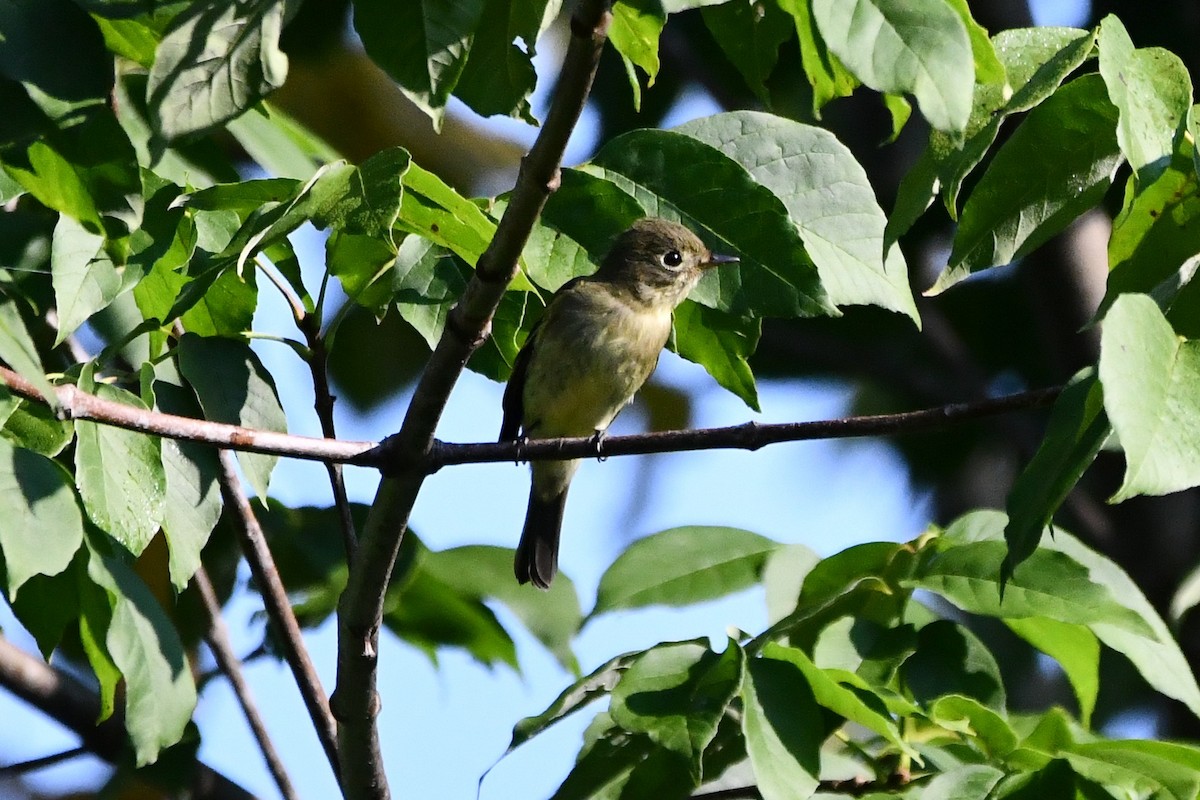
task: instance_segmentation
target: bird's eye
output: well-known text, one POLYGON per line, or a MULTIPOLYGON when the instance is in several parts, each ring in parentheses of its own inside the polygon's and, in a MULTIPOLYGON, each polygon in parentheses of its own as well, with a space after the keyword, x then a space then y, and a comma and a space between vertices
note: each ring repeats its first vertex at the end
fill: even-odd
POLYGON ((672 267, 678 267, 682 262, 682 257, 678 250, 670 250, 662 256, 662 262, 665 266, 672 267))

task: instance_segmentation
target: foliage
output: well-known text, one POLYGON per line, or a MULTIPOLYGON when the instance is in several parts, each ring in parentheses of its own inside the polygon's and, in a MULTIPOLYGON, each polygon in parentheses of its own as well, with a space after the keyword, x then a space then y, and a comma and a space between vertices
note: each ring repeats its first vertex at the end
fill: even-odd
MULTIPOLYGON (((519 591, 508 572, 509 551, 480 545, 433 552, 409 533, 386 595, 386 630, 425 652, 458 647, 482 663, 520 667, 497 603, 577 675, 571 643, 587 618, 655 604, 688 605, 764 583, 774 620, 769 629, 720 642, 671 642, 617 657, 571 685, 545 713, 515 726, 513 749, 592 701, 607 698, 558 797, 687 797, 698 787, 747 774, 764 798, 800 797, 866 780, 884 794, 960 797, 1195 797, 1200 790, 1200 749, 1180 742, 1107 739, 1094 725, 1104 651, 1120 653, 1151 687, 1200 716, 1200 687, 1161 616, 1122 568, 1050 523, 1105 445, 1125 453, 1126 474, 1113 502, 1200 486, 1200 324, 1192 279, 1200 246, 1195 109, 1188 67, 1168 50, 1136 47, 1116 17, 1091 30, 1017 28, 989 38, 962 0, 732 0, 728 3, 619 0, 610 35, 636 103, 661 79, 659 41, 672 17, 706 26, 746 91, 768 110, 729 110, 669 129, 641 128, 605 140, 588 161, 566 171, 530 236, 473 370, 501 381, 553 289, 590 269, 613 235, 644 214, 680 220, 741 266, 708 273, 677 315, 672 348, 757 409, 754 356, 765 322, 841 315, 869 305, 922 325, 902 244, 938 199, 958 224, 931 294, 1026 257, 1103 202, 1116 202, 1099 356, 1061 394, 1040 447, 1009 493, 1007 514, 978 510, 906 544, 864 544, 820 560, 746 531, 705 526, 667 531, 635 544, 607 571, 588 617, 565 577, 545 596, 519 591), (899 133, 915 103, 928 140, 886 215, 859 157, 816 119, 861 85, 881 95, 899 133), (1059 664, 1074 694, 1074 708, 1014 709, 996 647, 974 632, 978 619, 994 620, 1059 664), (781 96, 779 74, 809 87, 808 106, 781 96)), ((297 339, 273 331, 319 374, 355 309, 395 318, 433 347, 511 198, 468 198, 395 146, 352 165, 270 102, 290 69, 279 36, 297 9, 289 0, 0 0, 0 253, 0 361, 48 395, 55 384, 133 407, 276 431, 287 428, 274 379, 248 345, 255 310, 267 283, 288 297, 298 319, 297 339), (326 268, 319 286, 305 285, 289 236, 306 224, 327 231, 326 268), (229 136, 273 178, 230 156, 229 136), (100 345, 81 359, 74 337, 85 330, 100 345), (329 309, 333 278, 353 303, 329 309)), ((226 504, 211 450, 89 421, 72 422, 0 386, 0 573, 5 598, 47 655, 58 648, 93 671, 108 715, 119 702, 138 767, 185 739, 196 702, 181 595, 154 595, 147 554, 161 532, 170 555, 160 571, 180 593, 200 566, 220 560, 208 543, 226 504)), ((478 112, 533 120, 534 53, 561 11, 555 0, 394 3, 354 0, 354 25, 368 54, 438 126, 453 96, 478 112)), ((241 470, 266 507, 260 513, 300 623, 313 626, 335 614, 348 569, 333 509, 286 509, 267 499, 276 457, 241 451, 241 470)), ((1001 276, 973 291, 1003 291, 1001 276)))

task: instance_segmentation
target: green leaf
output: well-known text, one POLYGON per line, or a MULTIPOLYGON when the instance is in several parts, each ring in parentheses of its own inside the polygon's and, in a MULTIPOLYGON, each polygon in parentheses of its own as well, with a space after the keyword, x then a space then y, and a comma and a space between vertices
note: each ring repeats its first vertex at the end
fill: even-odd
POLYGON ((864 171, 849 150, 826 130, 757 112, 724 113, 698 120, 675 129, 714 147, 743 166, 754 181, 774 194, 784 205, 803 242, 806 253, 819 270, 822 285, 836 305, 875 304, 919 319, 908 281, 907 267, 898 247, 891 247, 885 260, 883 242, 886 220, 864 171))
MULTIPOLYGON (((286 432, 286 417, 281 406, 273 378, 246 343, 222 338, 205 338, 189 333, 180 338, 178 349, 179 370, 194 389, 208 419, 256 429, 286 432)), ((238 459, 248 481, 259 496, 265 500, 272 470, 279 458, 275 456, 238 451, 238 459)))
MULTIPOLYGON (((166 500, 162 526, 169 550, 169 571, 172 583, 177 591, 182 591, 201 564, 201 552, 220 517, 223 505, 219 482, 220 466, 214 449, 203 444, 172 439, 162 439, 162 457, 165 476, 166 500)), ((203 416, 193 395, 180 386, 164 380, 155 380, 154 389, 157 411, 196 418, 203 416)))
POLYGON ((20 375, 33 384, 50 404, 57 406, 57 399, 52 386, 47 377, 35 344, 29 334, 15 302, 7 297, 0 294, 0 359, 20 375))
POLYGON ((611 22, 608 34, 609 40, 625 63, 633 92, 635 109, 639 109, 641 87, 633 67, 639 67, 647 76, 649 86, 653 85, 660 66, 658 51, 659 39, 668 18, 660 0, 619 0, 613 4, 611 22))
MULTIPOLYGON (((35 639, 42 656, 48 661, 62 640, 63 635, 69 625, 77 624, 81 617, 81 611, 77 585, 85 556, 82 550, 77 550, 75 556, 65 569, 52 576, 34 575, 22 584, 19 596, 9 591, 8 599, 14 614, 21 624, 35 639)), ((0 573, 4 572, 3 546, 0 544, 0 573)), ((80 543, 82 543, 82 525, 80 525, 80 543)))
MULTIPOLYGON (((97 679, 101 706, 98 722, 111 717, 115 709, 117 687, 122 677, 120 670, 113 660, 106 643, 106 634, 111 624, 113 607, 117 599, 93 580, 89 575, 90 568, 85 564, 76 570, 78 574, 77 593, 80 608, 79 633, 84 653, 97 679)), ((86 562, 93 560, 92 549, 89 545, 81 551, 86 562)))
POLYGON ((844 719, 877 733, 902 752, 913 757, 917 754, 902 738, 896 724, 888 714, 882 702, 865 691, 865 684, 855 680, 857 676, 837 670, 824 670, 815 665, 802 650, 772 643, 763 648, 762 659, 755 659, 750 662, 750 670, 759 661, 777 660, 790 664, 802 673, 816 703, 844 719), (836 676, 842 677, 852 682, 853 690, 842 684, 836 676))
POLYGON ((1131 292, 1152 293, 1166 308, 1172 304, 1183 286, 1188 284, 1195 269, 1189 261, 1200 249, 1200 194, 1194 160, 1195 150, 1193 142, 1181 141, 1169 164, 1151 180, 1130 180, 1122 208, 1114 221, 1108 247, 1110 271, 1106 295, 1100 313, 1105 313, 1119 295, 1131 292))
POLYGON ((1091 580, 1089 570, 1067 554, 1043 548, 1036 551, 1014 570, 1001 595, 1000 564, 1007 548, 999 541, 962 541, 951 535, 938 540, 912 578, 901 581, 904 586, 934 591, 964 611, 1005 619, 1044 616, 1064 622, 1082 624, 1108 623, 1144 636, 1152 632, 1141 616, 1129 608, 1107 587, 1091 580))
POLYGON ((768 618, 772 623, 777 621, 795 609, 804 582, 808 574, 820 561, 820 557, 808 546, 801 544, 788 544, 781 546, 769 555, 762 571, 761 581, 765 588, 768 618))
POLYGON ((1006 721, 994 710, 969 697, 960 695, 949 695, 939 698, 930 708, 930 716, 937 723, 953 730, 961 730, 974 737, 988 754, 994 759, 1002 759, 1014 750, 1018 744, 1018 737, 1006 721))
POLYGON ((610 693, 620 680, 623 674, 641 653, 627 653, 609 660, 585 677, 578 679, 564 690, 541 714, 525 718, 514 726, 511 742, 506 750, 507 754, 548 728, 556 722, 610 693))
MULTIPOLYGON (((238 338, 250 331, 258 302, 256 279, 257 269, 249 268, 240 275, 234 270, 223 270, 180 317, 185 329, 200 336, 238 338)), ((179 310, 177 306, 170 311, 179 310)))
POLYGON ((753 318, 740 318, 725 314, 692 302, 685 302, 674 311, 674 324, 673 349, 688 360, 701 365, 722 386, 740 398, 753 410, 760 411, 755 380, 748 361, 756 348, 761 330, 761 321, 753 318))
POLYGON ((312 177, 319 164, 337 161, 339 153, 279 109, 264 101, 229 123, 226 129, 256 162, 272 175, 305 181, 312 177))
POLYGON ((370 58, 397 81, 405 95, 429 115, 436 129, 440 129, 445 106, 464 69, 474 36, 485 7, 485 0, 467 0, 463 2, 445 2, 441 0, 426 0, 398 4, 384 0, 354 0, 354 26, 370 58))
POLYGON ((820 35, 813 20, 812 0, 779 0, 780 7, 794 18, 804 72, 812 88, 813 96, 812 106, 814 117, 820 119, 821 109, 832 100, 850 95, 860 83, 842 64, 830 50, 820 35))
POLYGON ((1006 503, 1009 520, 1004 533, 1008 548, 1002 568, 1002 580, 1006 580, 1014 568, 1034 551, 1058 509, 1096 456, 1112 431, 1103 408, 1103 391, 1092 367, 1073 377, 1054 405, 1044 438, 1037 451, 1013 484, 1006 503))
POLYGON ((767 556, 779 547, 777 543, 756 534, 735 528, 690 526, 672 529, 646 537, 632 544, 618 557, 601 578, 591 616, 624 608, 637 608, 658 604, 681 606, 723 596, 756 584, 767 556))
POLYGON ((772 2, 731 2, 718 5, 706 6, 702 11, 702 16, 715 41, 758 99, 766 105, 771 105, 766 83, 776 65, 780 46, 791 37, 794 26, 792 18, 772 2))
POLYGON ((495 599, 507 606, 536 638, 552 653, 564 668, 578 674, 579 667, 570 645, 582 622, 579 600, 574 587, 569 579, 557 581, 547 593, 532 593, 524 590, 512 580, 512 549, 479 545, 460 547, 427 554, 422 563, 423 568, 459 593, 481 600, 495 599))
POLYGON ((279 38, 284 22, 285 1, 281 0, 237 0, 227 3, 198 3, 189 5, 176 17, 158 47, 147 90, 149 107, 158 131, 168 141, 210 130, 240 115, 266 94, 282 85, 287 73, 288 58, 279 48, 279 38))
POLYGON ((942 185, 945 206, 953 219, 958 217, 958 196, 963 182, 985 157, 995 141, 1004 122, 1012 115, 1032 109, 1052 95, 1066 78, 1076 70, 1094 51, 1095 33, 1069 28, 1038 28, 1002 30, 992 41, 993 51, 1001 56, 1006 83, 986 82, 978 75, 972 114, 963 139, 936 131, 931 132, 928 151, 936 164, 937 175, 942 185))
POLYGON ((115 265, 103 248, 103 237, 90 232, 74 219, 64 215, 59 218, 52 240, 51 263, 52 278, 59 318, 59 325, 55 345, 60 344, 95 313, 111 304, 116 298, 133 287, 143 276, 143 272, 131 263, 122 268, 115 265))
POLYGON ((756 181, 740 164, 698 139, 675 132, 643 129, 622 135, 609 142, 583 170, 610 181, 634 197, 650 215, 682 221, 699 232, 707 234, 715 250, 740 256, 740 266, 710 271, 691 294, 693 300, 723 311, 769 316, 806 316, 835 313, 821 285, 817 269, 805 252, 802 239, 781 200, 756 181), (738 196, 738 203, 727 202, 730 196, 738 196))
MULTIPOLYGON (((1064 554, 1086 569, 1091 582, 1104 588, 1110 597, 1119 598, 1125 609, 1123 613, 1089 623, 1088 628, 1107 646, 1121 653, 1130 660, 1150 685, 1163 694, 1181 701, 1195 714, 1200 715, 1200 688, 1186 660, 1165 624, 1133 580, 1113 562, 1085 546, 1069 533, 1056 528, 1053 537, 1043 543, 1042 550, 1064 554), (1127 612, 1141 617, 1143 624, 1137 627, 1128 625, 1123 618, 1127 612)), ((943 535, 960 541, 1000 541, 1005 523, 1005 515, 994 511, 980 511, 961 517, 943 535)))
POLYGON ((1078 773, 1097 782, 1120 787, 1131 792, 1178 800, 1196 797, 1200 790, 1200 750, 1190 746, 1168 742, 1137 740, 1116 740, 1079 744, 1062 754, 1078 773))
POLYGON ((975 69, 971 43, 966 27, 958 13, 942 0, 813 0, 813 16, 828 47, 857 78, 870 87, 885 93, 908 93, 915 96, 926 119, 937 130, 956 132, 965 128, 970 111, 975 69))
POLYGON ((701 756, 715 735, 719 721, 741 686, 745 657, 740 647, 731 640, 721 655, 694 641, 659 645, 639 656, 626 671, 613 691, 609 712, 618 726, 631 733, 644 733, 658 745, 686 758, 697 781, 704 776, 699 774, 701 756))
POLYGON ((1114 130, 1118 116, 1098 75, 1087 75, 1061 87, 1053 96, 1034 109, 999 150, 965 205, 947 268, 929 291, 938 293, 976 271, 1013 261, 1036 248, 1102 199, 1121 160, 1114 130))
MULTIPOLYGON (((75 454, 76 482, 85 508, 92 521, 135 556, 140 555, 158 530, 164 516, 167 491, 159 438, 111 426, 79 419, 76 425, 78 442, 75 454)), ((149 409, 138 397, 114 386, 93 383, 90 370, 85 370, 79 388, 107 401, 121 403, 144 411, 149 409)))
POLYGON ((804 674, 793 664, 784 660, 753 658, 748 661, 742 696, 744 714, 742 724, 748 754, 758 788, 765 800, 786 800, 809 797, 819 786, 820 752, 824 731, 813 722, 819 718, 820 710, 804 674))
POLYGON ((904 661, 900 669, 904 684, 916 702, 926 704, 938 697, 951 694, 969 697, 993 709, 1002 710, 1006 707, 1006 696, 1000 669, 990 650, 968 628, 950 620, 936 620, 924 626, 917 632, 917 646, 915 652, 904 661))
POLYGON ((1124 481, 1111 500, 1115 503, 1138 494, 1162 495, 1200 484, 1200 397, 1195 389, 1200 383, 1200 341, 1178 338, 1154 301, 1146 295, 1129 294, 1118 297, 1107 314, 1102 334, 1099 374, 1104 387, 1105 407, 1127 458, 1124 481))
POLYGON ((1085 627, 1061 622, 1048 618, 1009 619, 1005 620, 1006 625, 1033 646, 1055 659, 1063 670, 1075 693, 1080 709, 1079 718, 1085 726, 1090 724, 1099 688, 1099 670, 1100 648, 1096 636, 1085 627))
POLYGON ((40 403, 22 400, 14 410, 9 413, 2 432, 4 437, 19 446, 47 456, 54 456, 61 452, 74 438, 74 423, 70 420, 59 420, 52 409, 40 403))
POLYGON ((1120 111, 1116 137, 1123 153, 1138 177, 1152 177, 1162 170, 1169 161, 1192 101, 1192 84, 1186 67, 1177 55, 1160 48, 1135 48, 1124 27, 1116 17, 1110 14, 1099 25, 1099 68, 1112 102, 1120 111))
POLYGON ((472 591, 463 592, 441 580, 435 573, 424 568, 423 561, 431 555, 423 549, 418 556, 418 566, 401 586, 389 590, 383 618, 384 625, 393 633, 432 656, 439 647, 452 646, 461 648, 483 665, 502 663, 517 668, 515 645, 491 611, 472 591))
POLYGON ((1007 76, 1005 68, 985 28, 973 19, 971 15, 968 0, 949 0, 949 4, 958 14, 966 27, 971 45, 975 68, 975 82, 982 85, 1005 83, 1007 76))
POLYGON ((105 646, 125 680, 125 724, 133 744, 138 766, 154 762, 162 749, 179 742, 196 704, 196 693, 187 657, 173 625, 148 588, 130 568, 115 558, 109 556, 89 537, 87 541, 90 552, 87 575, 109 593, 112 604, 112 617, 105 636, 105 646))
POLYGON ((403 177, 410 167, 411 161, 409 154, 401 148, 395 147, 380 151, 358 166, 349 183, 346 193, 313 221, 320 226, 371 237, 391 237, 391 230, 399 215, 403 193, 403 177))
POLYGON ((1004 773, 992 766, 981 764, 965 764, 933 776, 923 787, 921 794, 921 800, 983 800, 992 796, 991 792, 1003 777, 1004 773))
POLYGON ((0 438, 0 511, 5 522, 0 527, 0 550, 7 580, 6 590, 10 599, 16 598, 21 587, 35 575, 54 576, 66 569, 82 542, 83 521, 68 474, 55 462, 36 453, 15 447, 0 438))
POLYGON ((454 91, 455 95, 482 116, 503 115, 516 117, 531 124, 537 124, 528 99, 536 85, 537 77, 532 60, 534 42, 526 40, 524 49, 516 44, 517 32, 513 30, 514 18, 520 15, 520 10, 507 0, 486 0, 466 62, 454 91))
POLYGON ((607 723, 607 715, 599 715, 586 733, 584 747, 573 769, 553 796, 551 800, 591 800, 595 798, 668 798, 682 800, 698 785, 694 771, 685 758, 672 751, 656 748, 650 738, 642 735, 631 735, 607 723))

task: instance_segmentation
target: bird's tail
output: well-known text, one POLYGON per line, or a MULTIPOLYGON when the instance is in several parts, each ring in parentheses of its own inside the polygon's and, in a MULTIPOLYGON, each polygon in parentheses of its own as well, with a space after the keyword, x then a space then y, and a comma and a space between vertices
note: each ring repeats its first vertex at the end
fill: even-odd
POLYGON ((557 571, 557 567, 560 533, 567 493, 565 488, 557 495, 548 499, 539 498, 536 491, 531 491, 524 528, 516 552, 514 571, 518 582, 522 584, 531 582, 540 589, 548 589, 557 571))

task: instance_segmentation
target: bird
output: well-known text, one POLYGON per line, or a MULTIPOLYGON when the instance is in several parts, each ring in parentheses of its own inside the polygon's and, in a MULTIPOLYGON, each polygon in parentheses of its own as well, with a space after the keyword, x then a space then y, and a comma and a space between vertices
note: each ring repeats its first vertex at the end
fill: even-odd
MULTIPOLYGON (((500 441, 593 436, 599 438, 652 373, 672 331, 673 313, 709 268, 739 260, 733 256, 714 254, 696 234, 681 224, 649 216, 635 222, 616 238, 594 274, 572 278, 554 295, 518 353, 503 396, 500 441)), ((532 480, 525 521, 515 556, 514 571, 518 582, 547 590, 557 571, 560 534, 568 488, 580 460, 544 461, 531 463, 532 480)))

